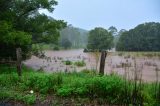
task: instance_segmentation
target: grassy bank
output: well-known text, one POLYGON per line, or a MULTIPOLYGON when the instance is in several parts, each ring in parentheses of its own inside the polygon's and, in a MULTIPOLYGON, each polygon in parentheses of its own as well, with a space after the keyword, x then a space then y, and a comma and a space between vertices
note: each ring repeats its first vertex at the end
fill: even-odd
POLYGON ((40 101, 44 101, 48 95, 51 96, 55 96, 58 98, 81 98, 82 101, 85 97, 86 98, 90 100, 96 100, 100 101, 100 103, 114 104, 118 105, 125 104, 129 105, 130 104, 139 105, 137 104, 142 104, 146 106, 153 106, 157 104, 158 104, 157 93, 153 91, 155 91, 155 84, 146 84, 148 83, 140 84, 138 83, 136 86, 137 88, 135 92, 135 86, 133 82, 123 80, 123 79, 116 75, 101 76, 97 74, 94 72, 86 70, 82 72, 78 73, 77 72, 69 73, 55 73, 51 74, 40 72, 36 72, 32 70, 25 67, 23 69, 23 74, 21 78, 18 77, 15 69, 13 68, 9 68, 4 66, 0 66, 0 100, 11 100, 20 101, 26 104, 35 104, 38 98, 40 101))

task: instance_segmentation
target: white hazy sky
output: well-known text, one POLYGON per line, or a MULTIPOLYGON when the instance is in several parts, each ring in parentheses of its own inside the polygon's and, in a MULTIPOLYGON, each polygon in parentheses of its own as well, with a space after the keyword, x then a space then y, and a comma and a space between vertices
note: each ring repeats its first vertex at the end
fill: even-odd
POLYGON ((48 13, 48 12, 44 10, 40 11, 56 19, 65 20, 68 24, 72 24, 73 26, 82 28, 88 30, 92 29, 95 27, 102 27, 107 28, 111 26, 114 26, 120 30, 121 29, 128 29, 126 30, 133 28, 139 24, 146 22, 160 22, 160 0, 57 0, 59 4, 55 7, 55 11, 52 13, 48 13))

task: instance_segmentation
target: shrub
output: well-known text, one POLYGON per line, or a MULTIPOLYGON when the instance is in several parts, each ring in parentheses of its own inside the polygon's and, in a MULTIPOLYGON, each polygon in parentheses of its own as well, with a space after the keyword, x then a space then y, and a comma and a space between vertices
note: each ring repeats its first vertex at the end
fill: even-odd
POLYGON ((46 75, 45 73, 45 75, 38 73, 40 74, 34 74, 36 73, 32 74, 31 73, 30 77, 28 77, 24 78, 24 82, 22 84, 22 88, 27 90, 32 89, 35 91, 45 94, 51 92, 49 91, 53 92, 54 91, 56 86, 60 85, 62 83, 62 79, 59 74, 54 76, 55 75, 46 75))
POLYGON ((28 104, 34 104, 34 103, 36 100, 36 96, 33 94, 28 94, 29 95, 25 95, 23 98, 23 102, 24 101, 28 104))
POLYGON ((67 60, 63 62, 65 63, 63 64, 68 65, 72 65, 72 62, 69 60, 67 60))
POLYGON ((81 67, 85 66, 87 64, 83 61, 78 61, 74 63, 76 66, 81 67))
POLYGON ((57 94, 61 96, 70 96, 72 93, 73 89, 71 87, 67 86, 64 86, 62 87, 57 90, 57 94))
POLYGON ((3 86, 8 87, 17 85, 19 82, 19 78, 17 74, 18 73, 14 73, 12 74, 1 74, 0 77, 0 86, 3 86))

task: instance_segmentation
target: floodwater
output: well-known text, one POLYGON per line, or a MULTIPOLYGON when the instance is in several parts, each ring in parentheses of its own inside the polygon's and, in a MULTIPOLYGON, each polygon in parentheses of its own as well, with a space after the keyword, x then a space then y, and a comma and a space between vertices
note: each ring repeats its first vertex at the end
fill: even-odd
MULTIPOLYGON (((83 53, 83 49, 79 49, 75 50, 70 50, 50 51, 45 51, 45 55, 48 57, 44 59, 37 58, 39 57, 32 56, 31 59, 24 61, 24 64, 28 66, 28 67, 32 67, 33 69, 40 70, 42 69, 48 72, 61 72, 59 71, 65 72, 69 72, 78 71, 78 72, 84 69, 94 70, 99 69, 99 60, 100 54, 98 53, 83 53), (73 63, 77 61, 81 61, 83 60, 86 64, 85 66, 81 67, 79 67, 73 64, 71 65, 66 65, 65 66, 64 61, 69 60, 73 62, 73 63)), ((105 63, 105 74, 109 74, 114 73, 124 76, 125 76, 129 79, 134 79, 135 77, 135 75, 137 75, 137 79, 142 78, 142 81, 154 81, 159 80, 160 82, 160 58, 156 57, 149 58, 147 57, 136 57, 128 56, 130 57, 121 56, 110 53, 111 54, 107 55, 105 63), (157 75, 156 73, 157 71, 157 75)))

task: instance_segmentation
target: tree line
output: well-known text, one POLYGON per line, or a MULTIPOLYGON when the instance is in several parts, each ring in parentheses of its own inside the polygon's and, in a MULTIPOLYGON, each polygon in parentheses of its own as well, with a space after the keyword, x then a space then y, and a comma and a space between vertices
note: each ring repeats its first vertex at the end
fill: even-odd
POLYGON ((128 31, 124 29, 117 31, 116 27, 112 26, 107 29, 101 27, 97 27, 89 31, 74 27, 71 25, 67 25, 67 23, 62 20, 57 20, 44 14, 40 14, 39 11, 41 9, 46 9, 50 12, 54 12, 54 7, 59 3, 54 0, 0 0, 0 53, 0 57, 9 57, 7 56, 15 57, 15 49, 19 47, 22 48, 23 53, 24 51, 23 57, 26 58, 30 52, 32 48, 32 44, 40 43, 44 42, 45 43, 52 43, 61 46, 65 48, 82 48, 86 47, 87 49, 98 50, 107 50, 112 48, 116 48, 116 50, 121 51, 160 51, 160 23, 151 22, 138 25, 137 27, 128 31))
POLYGON ((118 51, 160 51, 160 23, 151 22, 147 23, 141 24, 136 27, 135 28, 128 31, 124 31, 124 32, 120 34, 120 37, 118 42, 116 48, 118 51))
POLYGON ((112 26, 107 29, 101 28, 99 27, 94 29, 89 32, 88 43, 87 47, 88 49, 97 50, 107 50, 112 48, 116 48, 117 51, 160 51, 160 23, 152 22, 147 22, 149 23, 144 23, 139 25, 132 29, 131 29, 128 31, 124 29, 122 29, 119 31, 114 27, 112 26))

